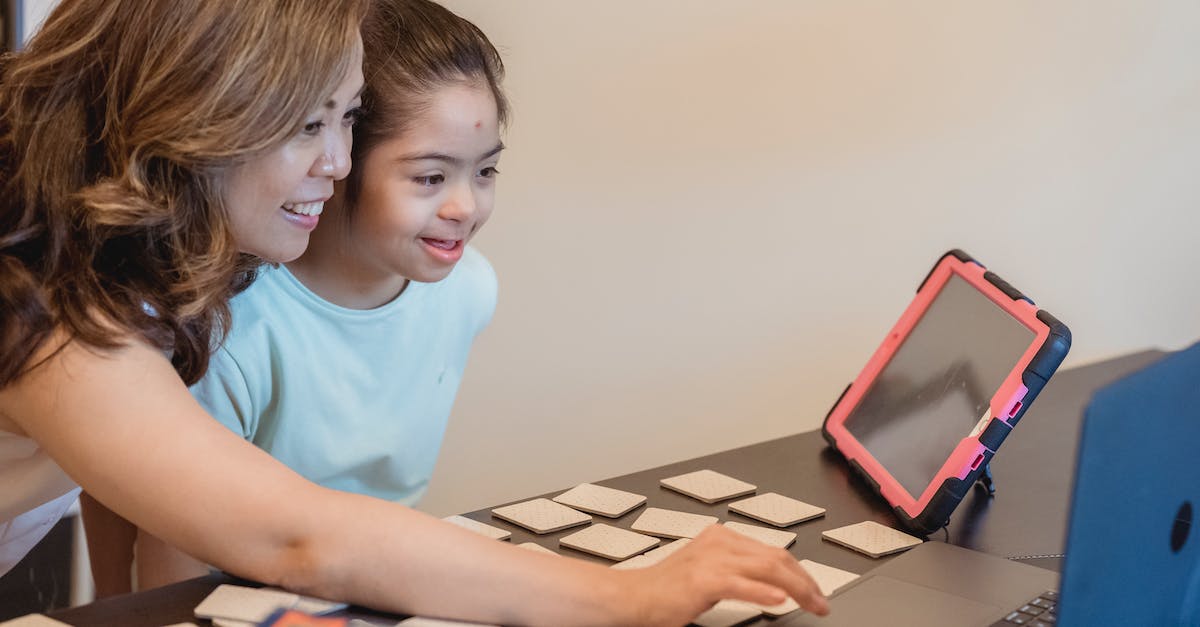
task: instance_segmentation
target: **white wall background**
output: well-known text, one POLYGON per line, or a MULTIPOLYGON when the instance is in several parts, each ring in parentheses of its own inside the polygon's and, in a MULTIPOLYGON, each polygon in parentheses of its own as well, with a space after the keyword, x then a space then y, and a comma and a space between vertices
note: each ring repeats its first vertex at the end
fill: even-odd
POLYGON ((28 39, 31 34, 44 22, 45 18, 56 4, 58 0, 23 0, 22 5, 23 18, 22 28, 24 39, 28 39))
POLYGON ((425 509, 445 515, 814 428, 902 310, 932 263, 947 249, 961 246, 1069 325, 1076 338, 1068 366, 1148 347, 1176 348, 1200 337, 1200 174, 1200 5, 1191 0, 957 2, 661 0, 648 1, 450 0, 447 4, 487 32, 505 55, 516 118, 506 137, 497 213, 477 241, 502 279, 499 309, 473 354, 425 509))
MULTIPOLYGON (((497 214, 477 241, 502 278, 500 307, 473 354, 425 509, 440 516, 818 427, 825 411, 875 348, 938 255, 952 247, 964 248, 1068 324, 1076 337, 1068 366, 1148 347, 1178 348, 1200 337, 1200 175, 1200 5, 1192 0, 1015 0, 1004 2, 849 0, 605 0, 448 0, 447 4, 489 33, 506 58, 515 120, 508 132, 497 214)), ((39 24, 52 0, 26 0, 26 23, 39 24)))

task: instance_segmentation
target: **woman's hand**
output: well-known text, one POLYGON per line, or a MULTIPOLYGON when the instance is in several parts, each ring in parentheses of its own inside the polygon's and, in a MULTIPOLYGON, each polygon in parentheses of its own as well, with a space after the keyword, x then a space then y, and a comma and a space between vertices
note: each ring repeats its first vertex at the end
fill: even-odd
POLYGON ((829 610, 827 601, 812 578, 786 550, 772 547, 721 526, 713 525, 706 529, 687 545, 658 564, 644 569, 618 571, 629 578, 634 623, 638 625, 684 625, 722 599, 735 599, 768 606, 782 603, 791 597, 804 609, 819 615, 826 615, 829 610))

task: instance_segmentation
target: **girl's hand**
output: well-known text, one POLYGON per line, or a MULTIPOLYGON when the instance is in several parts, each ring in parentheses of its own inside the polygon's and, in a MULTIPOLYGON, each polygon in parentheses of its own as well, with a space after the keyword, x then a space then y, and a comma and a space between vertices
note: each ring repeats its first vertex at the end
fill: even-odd
POLYGON ((684 625, 719 601, 725 599, 735 599, 763 605, 775 605, 792 598, 805 610, 824 616, 829 612, 828 604, 816 583, 788 551, 768 546, 717 524, 706 529, 686 546, 655 566, 618 572, 629 577, 632 619, 636 625, 684 625))

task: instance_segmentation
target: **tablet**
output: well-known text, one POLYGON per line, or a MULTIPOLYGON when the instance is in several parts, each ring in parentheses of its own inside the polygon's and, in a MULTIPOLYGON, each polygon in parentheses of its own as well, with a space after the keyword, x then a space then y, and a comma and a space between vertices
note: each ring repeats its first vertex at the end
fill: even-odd
POLYGON ((917 294, 856 379, 843 392, 826 417, 822 429, 825 438, 891 507, 904 525, 923 536, 946 525, 953 510, 979 478, 998 449, 1067 354, 1072 339, 1067 327, 961 250, 951 250, 938 261, 917 290, 917 294))

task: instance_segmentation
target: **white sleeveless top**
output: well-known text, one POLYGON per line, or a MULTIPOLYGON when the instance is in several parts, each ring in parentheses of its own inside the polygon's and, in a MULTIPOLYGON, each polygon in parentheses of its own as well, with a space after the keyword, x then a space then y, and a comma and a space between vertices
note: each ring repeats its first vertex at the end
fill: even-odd
POLYGON ((8 572, 43 538, 77 498, 81 488, 31 439, 0 429, 0 576, 8 572))

